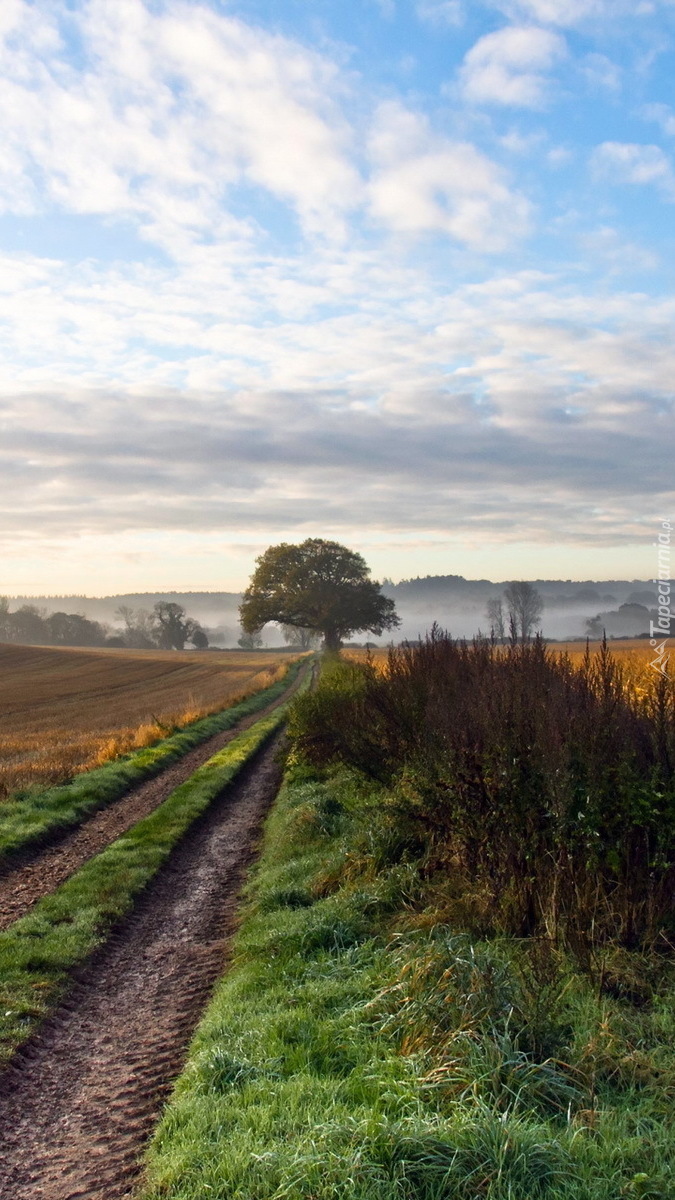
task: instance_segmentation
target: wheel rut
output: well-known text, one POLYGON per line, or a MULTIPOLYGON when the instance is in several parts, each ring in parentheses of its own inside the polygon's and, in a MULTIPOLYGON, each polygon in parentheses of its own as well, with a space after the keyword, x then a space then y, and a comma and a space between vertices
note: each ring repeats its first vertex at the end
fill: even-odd
POLYGON ((191 776, 195 770, 242 732, 290 698, 297 690, 306 674, 307 668, 303 668, 292 686, 275 702, 243 719, 233 728, 214 735, 166 768, 157 776, 134 788, 46 847, 27 852, 0 868, 0 930, 5 929, 16 920, 25 915, 38 900, 52 892, 89 859, 100 852, 162 803, 172 791, 191 776))
POLYGON ((66 1001, 0 1077, 0 1198, 6 1200, 117 1200, 131 1195, 141 1169, 139 1160, 184 1058, 188 1042, 226 961, 228 939, 233 929, 239 891, 253 854, 262 819, 278 788, 281 776, 277 756, 280 734, 242 773, 193 828, 146 891, 133 914, 82 973, 66 1001))

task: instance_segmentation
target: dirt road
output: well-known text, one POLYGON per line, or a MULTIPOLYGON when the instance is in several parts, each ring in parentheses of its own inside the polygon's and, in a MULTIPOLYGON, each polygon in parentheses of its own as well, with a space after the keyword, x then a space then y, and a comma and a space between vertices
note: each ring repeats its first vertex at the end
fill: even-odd
POLYGON ((15 1065, 0 1077, 0 1198, 10 1200, 114 1200, 129 1195, 139 1172, 138 1161, 184 1058, 185 1049, 217 977, 222 973, 241 884, 254 851, 261 821, 279 786, 278 739, 261 752, 191 831, 145 893, 133 915, 83 973, 67 1001, 27 1047, 15 1065))
POLYGON ((90 858, 98 853, 161 804, 175 788, 191 776, 198 767, 238 735, 288 699, 299 687, 309 667, 305 667, 293 684, 278 700, 243 720, 234 728, 217 734, 193 749, 159 775, 131 790, 118 800, 98 812, 53 844, 32 852, 4 865, 0 878, 0 931, 28 912, 39 899, 53 891, 90 858))

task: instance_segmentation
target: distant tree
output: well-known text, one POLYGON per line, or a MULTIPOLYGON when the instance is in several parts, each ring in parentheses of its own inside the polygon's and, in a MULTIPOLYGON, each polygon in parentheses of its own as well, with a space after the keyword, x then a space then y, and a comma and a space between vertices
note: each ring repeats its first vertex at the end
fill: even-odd
POLYGON ((505 637, 505 613, 503 596, 495 596, 488 599, 486 607, 486 615, 490 625, 491 635, 500 641, 503 641, 505 637))
POLYGON ((612 637, 649 635, 650 619, 656 621, 658 613, 656 609, 650 610, 643 604, 626 602, 615 610, 603 611, 586 621, 586 631, 589 636, 595 639, 599 639, 604 635, 612 637))
POLYGON ((504 591, 504 596, 510 619, 510 629, 524 643, 530 638, 536 626, 540 624, 543 607, 543 600, 539 592, 531 583, 524 581, 514 581, 507 586, 504 591))
POLYGON ((4 596, 0 596, 0 641, 5 641, 9 640, 9 634, 11 623, 8 598, 4 596))
POLYGON ((269 621, 311 630, 323 636, 325 648, 338 650, 344 637, 361 630, 379 634, 400 624, 393 600, 382 595, 379 584, 369 579, 369 569, 361 555, 336 542, 314 538, 297 545, 284 543, 271 547, 257 559, 257 567, 240 607, 241 625, 246 633, 258 632, 269 621))
POLYGON ((124 623, 123 639, 126 646, 136 649, 146 649, 155 648, 155 622, 154 615, 148 610, 141 608, 135 610, 127 605, 120 605, 116 610, 116 614, 124 623))
POLYGON ((201 629, 199 623, 186 615, 184 607, 174 602, 160 601, 154 605, 155 631, 156 642, 160 648, 182 650, 187 640, 192 640, 197 630, 201 629))
POLYGON ((248 650, 258 649, 262 647, 263 643, 263 638, 259 631, 248 632, 243 631, 237 642, 238 646, 243 649, 248 650))
POLYGON ((69 614, 62 612, 55 612, 46 618, 45 624, 47 628, 50 643, 57 645, 80 646, 101 646, 106 642, 107 631, 100 623, 91 620, 80 614, 69 614))
POLYGON ((35 605, 24 605, 9 615, 8 640, 22 644, 44 644, 49 642, 50 638, 49 631, 45 621, 46 615, 45 610, 39 610, 35 605))
POLYGON ((201 650, 208 648, 209 642, 208 636, 201 627, 196 629, 191 636, 190 640, 195 648, 201 650))
POLYGON ((305 651, 315 648, 320 643, 320 636, 318 632, 312 629, 283 624, 280 626, 285 642, 289 645, 293 646, 305 651))

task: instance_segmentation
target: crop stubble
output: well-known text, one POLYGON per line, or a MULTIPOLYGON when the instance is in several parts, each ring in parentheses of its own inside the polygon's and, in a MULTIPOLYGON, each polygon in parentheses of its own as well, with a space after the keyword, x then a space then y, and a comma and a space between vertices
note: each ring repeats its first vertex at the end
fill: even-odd
POLYGON ((300 686, 305 674, 302 670, 293 685, 271 704, 243 719, 235 727, 214 735, 162 771, 160 775, 140 785, 93 815, 74 830, 59 838, 55 844, 29 852, 5 864, 0 875, 0 929, 4 929, 28 912, 39 899, 53 891, 89 859, 101 851, 156 808, 201 765, 236 737, 289 699, 300 686))
POLYGON ((288 662, 288 656, 272 652, 245 653, 238 651, 208 652, 136 651, 0 645, 0 800, 18 788, 58 783, 78 772, 138 746, 150 744, 166 734, 162 726, 179 725, 233 703, 236 697, 267 687, 288 662))

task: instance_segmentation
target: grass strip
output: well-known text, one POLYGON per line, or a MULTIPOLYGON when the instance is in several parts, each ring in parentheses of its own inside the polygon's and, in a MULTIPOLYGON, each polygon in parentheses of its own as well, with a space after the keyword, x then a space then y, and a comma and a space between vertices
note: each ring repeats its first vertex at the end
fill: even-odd
POLYGON ((151 778, 213 735, 224 731, 278 699, 295 680, 305 660, 299 660, 289 666, 285 676, 268 688, 254 694, 237 704, 193 723, 154 745, 121 757, 92 770, 78 775, 70 782, 38 793, 28 792, 0 805, 0 862, 27 848, 48 840, 55 832, 75 827, 87 817, 119 798, 133 787, 151 778))
POLYGON ((39 901, 31 911, 0 935, 0 1061, 6 1060, 31 1033, 66 992, 71 970, 85 961, 106 939, 114 925, 132 908, 135 898, 158 871, 187 830, 285 720, 287 706, 281 706, 240 735, 199 768, 154 811, 81 868, 53 893, 39 901))
POLYGON ((412 919, 425 885, 412 855, 386 851, 376 795, 366 796, 349 774, 314 777, 298 766, 292 769, 268 818, 263 852, 254 874, 231 968, 219 985, 192 1042, 188 1060, 150 1148, 141 1200, 479 1200, 664 1200, 675 1195, 675 1054, 675 988, 639 1009, 625 1000, 602 997, 578 971, 518 973, 519 944, 502 940, 473 944, 430 914, 412 919))

